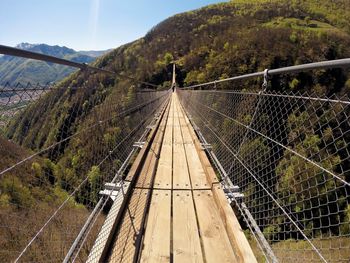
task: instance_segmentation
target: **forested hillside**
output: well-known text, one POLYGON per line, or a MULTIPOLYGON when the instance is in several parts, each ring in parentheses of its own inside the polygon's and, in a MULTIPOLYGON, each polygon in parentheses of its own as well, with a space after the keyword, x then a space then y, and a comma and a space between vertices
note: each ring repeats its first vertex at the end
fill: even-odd
MULTIPOLYGON (((344 0, 332 1, 288 1, 259 1, 235 1, 228 3, 209 6, 198 10, 177 15, 166 20, 156 26, 144 37, 114 50, 97 61, 95 65, 161 85, 170 79, 170 74, 167 66, 174 58, 179 66, 178 81, 181 85, 198 83, 261 70, 311 62, 341 58, 350 57, 350 30, 346 18, 350 11, 350 7, 344 0)), ((335 69, 331 76, 328 72, 321 71, 316 74, 299 74, 297 80, 285 81, 275 89, 318 89, 327 88, 327 92, 338 92, 350 83, 345 85, 347 77, 335 69)), ((76 74, 60 84, 63 87, 78 86, 85 82, 89 82, 88 86, 96 88, 100 80, 106 87, 119 88, 119 80, 107 80, 106 76, 85 76, 76 74)), ((26 132, 19 137, 27 137, 26 132)), ((16 138, 16 133, 9 136, 16 138)))
MULTIPOLYGON (((266 68, 275 68, 304 63, 341 58, 350 57, 350 33, 344 19, 337 13, 350 13, 350 7, 343 1, 325 1, 318 4, 314 1, 307 1, 308 5, 292 1, 288 3, 281 1, 249 1, 236 1, 232 3, 227 3, 209 6, 198 10, 177 15, 166 20, 153 28, 145 37, 118 48, 96 61, 94 65, 157 84, 164 87, 169 84, 171 72, 167 66, 174 58, 177 62, 178 68, 177 82, 181 85, 188 85, 262 70, 266 68), (334 7, 328 9, 331 2, 334 7)), ((75 131, 85 122, 82 117, 91 113, 97 100, 102 105, 106 99, 117 93, 126 94, 132 85, 132 81, 115 79, 105 75, 75 73, 60 84, 63 89, 59 94, 55 93, 27 109, 21 117, 13 121, 8 130, 8 137, 24 146, 34 149, 39 149, 67 136, 62 130, 62 125, 68 125, 68 130, 75 131), (88 87, 78 92, 73 90, 80 86, 88 87), (74 109, 82 99, 81 110, 74 109), (72 112, 78 112, 76 116, 71 116, 72 112)), ((314 73, 304 73, 275 80, 273 89, 311 90, 320 94, 345 93, 350 91, 350 83, 347 76, 340 70, 327 70, 314 73)), ((224 88, 257 88, 262 84, 254 81, 224 88)))
MULTIPOLYGON (((171 62, 175 59, 177 66, 177 80, 180 86, 184 86, 263 70, 312 62, 350 57, 350 4, 347 0, 303 1, 262 0, 248 1, 239 0, 205 7, 198 10, 176 15, 155 26, 143 37, 110 52, 97 60, 93 65, 156 84, 161 88, 169 87, 171 76, 171 62)), ((50 170, 45 190, 38 190, 36 184, 26 180, 26 172, 18 177, 18 191, 31 196, 25 200, 41 200, 44 191, 49 191, 52 197, 56 191, 71 191, 71 182, 79 182, 90 172, 94 171, 94 155, 106 144, 112 143, 121 131, 128 128, 128 120, 93 129, 89 135, 77 140, 68 140, 71 136, 84 130, 96 120, 96 116, 109 116, 110 104, 124 106, 132 102, 135 88, 145 88, 130 80, 93 73, 76 72, 61 82, 58 89, 44 96, 11 121, 6 132, 6 137, 27 150, 38 151, 65 139, 65 142, 41 157, 36 166, 24 168, 33 173, 41 169, 50 170)), ((280 90, 306 91, 321 95, 350 94, 350 75, 344 71, 336 69, 290 75, 273 78, 271 89, 280 90)), ((7 188, 5 176, 0 185, 0 205, 8 208, 21 201, 7 188)), ((261 87, 261 81, 250 80, 218 87, 225 89, 255 89, 261 87)), ((76 205, 83 202, 84 196, 94 194, 92 186, 84 188, 76 205)), ((290 161, 286 160, 278 168, 288 167, 290 161)), ((0 169, 6 168, 9 163, 0 162, 0 169)))
MULTIPOLYGON (((325 1, 316 5, 316 1, 305 1, 309 4, 301 4, 297 1, 286 2, 280 1, 234 1, 236 2, 213 5, 198 10, 177 15, 166 20, 156 26, 144 37, 114 50, 96 61, 95 66, 108 69, 162 86, 169 85, 171 71, 168 66, 173 59, 177 60, 178 70, 177 81, 182 85, 186 85, 273 68, 317 61, 350 57, 350 35, 348 25, 339 13, 349 13, 350 7, 343 1, 325 1), (333 7, 329 8, 331 2, 333 7)), ((25 147, 34 150, 39 150, 65 138, 80 130, 89 123, 98 109, 104 109, 110 101, 119 101, 134 89, 132 81, 117 79, 105 75, 76 73, 61 82, 59 90, 51 93, 30 107, 20 116, 12 121, 8 128, 7 137, 25 147)), ((328 70, 315 73, 304 73, 275 80, 274 89, 310 90, 322 94, 345 93, 350 91, 349 77, 339 70, 328 70)), ((69 169, 69 177, 78 178, 82 175, 74 173, 82 167, 72 167, 69 160, 83 156, 94 155, 75 145, 71 145, 68 140, 53 156, 47 156, 60 167, 58 171, 69 169)), ((254 81, 224 88, 246 89, 258 87, 262 84, 254 81)), ((89 164, 78 162, 75 166, 82 166, 89 170, 89 164)), ((112 136, 112 132, 107 129, 103 136, 112 136)), ((83 146, 88 149, 92 141, 83 146)))

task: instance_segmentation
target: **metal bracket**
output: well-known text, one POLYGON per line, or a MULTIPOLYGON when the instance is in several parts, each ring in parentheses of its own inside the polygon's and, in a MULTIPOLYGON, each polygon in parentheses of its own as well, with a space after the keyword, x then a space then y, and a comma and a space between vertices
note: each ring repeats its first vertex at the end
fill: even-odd
POLYGON ((264 79, 262 87, 263 87, 263 91, 265 91, 267 89, 269 76, 268 71, 270 70, 266 69, 264 71, 264 79))
POLYGON ((242 199, 244 198, 244 194, 240 193, 226 193, 226 195, 225 193, 226 197, 228 200, 230 204, 235 200, 242 199))
POLYGON ((133 148, 134 147, 142 149, 145 143, 146 142, 136 142, 133 144, 133 148))
POLYGON ((106 183, 105 185, 105 189, 98 192, 101 196, 105 196, 111 198, 113 202, 118 194, 118 193, 121 188, 121 184, 119 182, 118 184, 112 183, 106 183))
POLYGON ((231 186, 227 186, 225 184, 223 189, 225 194, 226 193, 231 193, 229 192, 234 193, 239 193, 240 191, 240 190, 239 186, 235 185, 231 186))
POLYGON ((203 150, 211 150, 212 148, 211 144, 205 143, 201 143, 201 146, 203 150))
POLYGON ((240 190, 239 186, 234 185, 230 186, 223 184, 223 190, 227 199, 228 199, 229 203, 231 204, 234 200, 241 199, 244 197, 244 194, 241 193, 240 190))

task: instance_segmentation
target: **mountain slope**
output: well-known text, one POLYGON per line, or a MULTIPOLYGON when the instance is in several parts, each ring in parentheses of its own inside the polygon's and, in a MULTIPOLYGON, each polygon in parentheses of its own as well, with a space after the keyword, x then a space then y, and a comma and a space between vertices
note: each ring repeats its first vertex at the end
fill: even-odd
MULTIPOLYGON (((177 80, 180 85, 187 85, 273 68, 318 61, 350 57, 350 22, 343 18, 349 17, 349 5, 343 0, 309 1, 256 0, 252 1, 237 0, 233 2, 213 5, 169 18, 153 28, 142 38, 120 47, 97 59, 93 65, 157 84, 161 87, 169 87, 171 76, 171 61, 175 58, 177 65, 177 80)), ((132 81, 94 73, 75 72, 59 84, 60 88, 47 94, 27 108, 22 114, 14 118, 7 129, 7 138, 24 147, 12 149, 14 145, 8 145, 9 150, 0 152, 4 160, 14 160, 3 156, 17 150, 21 153, 23 148, 37 151, 63 140, 66 140, 41 156, 38 165, 17 168, 20 175, 20 168, 26 170, 17 185, 28 188, 32 200, 42 200, 42 191, 49 193, 49 197, 56 197, 55 190, 64 193, 69 191, 92 171, 96 162, 96 156, 101 156, 107 141, 114 143, 120 131, 128 130, 128 119, 110 122, 98 126, 91 134, 89 128, 99 120, 109 118, 132 102, 136 84, 132 81), (50 178, 43 178, 47 184, 36 197, 35 184, 24 179, 37 171, 39 167, 49 171, 50 178)), ((272 78, 272 89, 283 90, 307 91, 330 95, 350 92, 349 72, 340 70, 323 70, 272 78)), ((8 184, 0 182, 0 201, 0 207, 7 207, 20 202, 10 195, 8 184)), ((252 89, 261 88, 262 79, 231 83, 217 88, 236 89, 252 89)), ((81 190, 76 201, 81 204, 84 196, 92 196, 94 191, 86 187, 81 190)), ((15 161, 23 157, 19 154, 15 161)), ((20 198, 21 203, 28 198, 20 198)), ((0 146, 6 144, 0 141, 0 146)))
MULTIPOLYGON (((73 72, 75 69, 69 67, 38 61, 31 60, 9 56, 2 56, 0 59, 0 83, 4 84, 7 82, 14 84, 20 83, 25 84, 28 82, 45 84, 49 82, 54 82, 59 81, 73 72)), ((22 49, 35 52, 62 58, 82 63, 89 63, 95 60, 99 56, 105 53, 105 51, 96 51, 78 52, 72 49, 65 47, 55 46, 51 46, 44 44, 37 44, 21 43, 15 47, 22 49)))
MULTIPOLYGON (((262 70, 318 61, 350 57, 350 22, 343 18, 350 14, 349 9, 342 0, 327 0, 320 2, 315 0, 303 1, 260 0, 252 1, 237 1, 214 5, 174 16, 157 25, 142 38, 120 47, 97 59, 92 65, 111 70, 165 87, 169 87, 171 76, 171 62, 174 58, 177 63, 177 80, 180 85, 188 85, 262 70)), ((63 190, 70 192, 66 182, 80 182, 95 166, 93 157, 99 153, 107 141, 112 141, 120 131, 128 129, 127 121, 110 122, 91 130, 80 138, 79 132, 84 131, 95 122, 98 115, 99 120, 112 116, 117 113, 110 110, 112 105, 120 105, 127 106, 132 100, 136 84, 132 80, 122 79, 95 73, 87 75, 82 72, 75 72, 59 84, 60 89, 52 91, 30 106, 19 116, 12 120, 7 130, 7 137, 23 147, 37 151, 63 140, 67 140, 43 156, 53 163, 53 182, 59 182, 63 190), (74 140, 68 139, 74 134, 79 134, 74 140)), ((335 69, 289 75, 273 78, 273 89, 280 90, 308 91, 324 95, 350 93, 350 75, 345 71, 335 69)), ((261 89, 262 79, 237 82, 219 86, 224 89, 261 89)), ((88 188, 80 196, 92 195, 88 188)))
MULTIPOLYGON (((318 61, 350 57, 350 34, 321 14, 310 12, 293 3, 287 3, 277 1, 258 1, 246 3, 228 3, 213 5, 194 11, 177 15, 164 21, 152 29, 145 37, 118 48, 98 59, 94 65, 161 85, 168 85, 171 78, 169 63, 174 57, 177 61, 177 80, 180 85, 198 83, 262 70, 318 61)), ((79 131, 98 104, 100 109, 109 100, 120 101, 133 85, 131 80, 114 79, 109 76, 98 74, 85 75, 76 72, 59 85, 63 88, 60 92, 55 92, 28 108, 21 117, 13 121, 8 130, 8 137, 31 149, 40 149, 68 136, 62 130, 79 131), (74 93, 67 88, 74 86, 84 86, 89 88, 74 93), (73 111, 79 114, 72 117, 73 111), (83 104, 92 105, 87 108, 83 104), (64 130, 63 125, 69 125, 64 130), (60 116, 67 116, 63 120, 60 116)), ((307 90, 321 94, 346 93, 350 90, 349 76, 341 70, 328 70, 324 71, 304 73, 273 79, 275 89, 307 90)), ((249 80, 229 87, 222 86, 219 88, 260 88, 261 82, 249 80)), ((324 4, 332 2, 343 4, 343 0, 324 1, 324 4)), ((72 148, 72 155, 77 150, 72 148)))

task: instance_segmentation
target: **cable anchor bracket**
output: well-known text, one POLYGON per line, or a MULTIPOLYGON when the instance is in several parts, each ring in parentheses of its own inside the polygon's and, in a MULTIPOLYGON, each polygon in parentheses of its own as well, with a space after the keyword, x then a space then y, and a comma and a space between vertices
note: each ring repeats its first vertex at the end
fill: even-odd
POLYGON ((262 86, 264 92, 266 89, 267 89, 269 77, 268 71, 270 70, 266 69, 264 71, 264 78, 262 86))

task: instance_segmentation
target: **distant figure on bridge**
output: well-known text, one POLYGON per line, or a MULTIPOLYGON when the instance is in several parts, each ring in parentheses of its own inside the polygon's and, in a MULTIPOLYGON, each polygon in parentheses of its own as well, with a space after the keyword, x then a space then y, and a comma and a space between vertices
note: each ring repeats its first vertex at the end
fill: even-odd
POLYGON ((176 70, 175 63, 173 63, 173 67, 172 80, 172 88, 173 92, 175 91, 176 83, 176 73, 175 68, 176 70))

